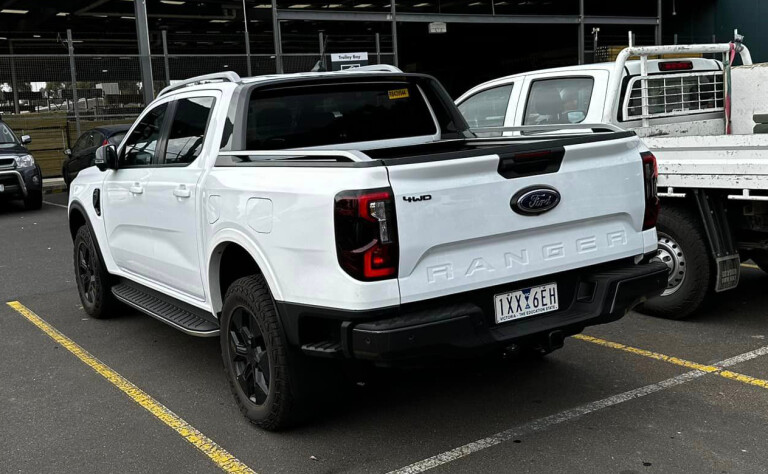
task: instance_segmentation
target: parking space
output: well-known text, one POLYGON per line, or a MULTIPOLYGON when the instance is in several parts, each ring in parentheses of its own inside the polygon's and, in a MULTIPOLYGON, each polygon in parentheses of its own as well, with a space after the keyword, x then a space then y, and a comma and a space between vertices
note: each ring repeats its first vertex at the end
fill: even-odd
POLYGON ((768 456, 764 449, 768 400, 768 327, 764 311, 768 296, 763 290, 768 277, 758 269, 744 267, 740 288, 713 299, 704 313, 689 321, 666 321, 633 313, 617 323, 588 329, 588 338, 570 338, 563 349, 540 360, 498 358, 448 363, 436 368, 413 370, 372 370, 347 387, 327 386, 328 395, 308 424, 284 433, 267 433, 252 426, 240 415, 229 392, 220 362, 218 340, 189 337, 151 318, 128 310, 108 320, 92 320, 82 311, 72 275, 72 246, 66 225, 65 194, 51 194, 41 211, 29 213, 9 204, 0 205, 0 240, 4 246, 0 267, 0 407, 0 443, 6 472, 55 471, 74 472, 213 472, 251 469, 257 472, 421 472, 429 468, 437 472, 763 472, 768 456), (25 307, 106 366, 97 372, 91 359, 76 356, 64 340, 56 341, 23 314, 25 307), (149 397, 136 399, 103 371, 118 373, 149 397), (198 437, 170 425, 178 418, 200 432, 198 437), (167 407, 177 418, 165 419, 151 403, 167 407), (239 465, 217 456, 225 451, 244 464, 239 465), (5 302, 19 301, 15 309, 5 302))

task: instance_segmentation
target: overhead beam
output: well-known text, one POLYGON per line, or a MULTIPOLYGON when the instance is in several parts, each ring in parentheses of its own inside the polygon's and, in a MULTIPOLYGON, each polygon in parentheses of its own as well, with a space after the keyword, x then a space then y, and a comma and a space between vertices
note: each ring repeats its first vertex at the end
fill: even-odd
MULTIPOLYGON (((578 24, 578 16, 564 16, 560 15, 546 16, 522 15, 489 15, 467 14, 437 14, 397 12, 396 22, 435 22, 458 23, 504 23, 527 24, 578 24)), ((280 20, 340 21, 354 21, 387 22, 392 21, 392 13, 382 12, 341 12, 282 10, 278 10, 278 16, 280 20)))
MULTIPOLYGON (((496 24, 569 24, 576 25, 580 23, 580 15, 501 15, 455 14, 440 14, 397 12, 397 22, 428 22, 463 23, 496 24)), ((332 12, 312 10, 301 11, 279 9, 276 14, 279 20, 339 21, 392 22, 392 15, 388 12, 332 12)), ((658 22, 657 17, 589 16, 583 16, 583 24, 620 25, 645 25, 656 26, 658 22)))
POLYGON ((612 16, 584 16, 584 24, 605 25, 635 25, 656 26, 658 22, 657 17, 634 17, 612 16))

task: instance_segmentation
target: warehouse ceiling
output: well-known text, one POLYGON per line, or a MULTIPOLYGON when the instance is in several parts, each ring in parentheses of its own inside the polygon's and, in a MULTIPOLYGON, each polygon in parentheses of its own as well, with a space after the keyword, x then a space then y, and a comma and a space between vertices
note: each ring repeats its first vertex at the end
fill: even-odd
MULTIPOLYGON (((10 42, 15 54, 60 54, 65 52, 66 29, 72 29, 75 49, 82 54, 135 54, 137 50, 133 0, 0 0, 0 54, 8 54, 10 42)), ((244 48, 244 2, 253 53, 269 53, 273 51, 270 0, 146 0, 153 54, 162 52, 162 31, 166 30, 169 52, 179 54, 226 52, 239 47, 244 48)), ((396 6, 401 12, 464 14, 530 15, 578 15, 579 0, 398 0, 396 6)), ((279 8, 291 11, 360 12, 383 12, 389 10, 389 0, 329 0, 320 2, 309 0, 278 0, 279 8)), ((632 2, 618 2, 614 0, 585 0, 587 15, 656 16, 656 1, 632 2)), ((305 21, 284 21, 282 25, 284 48, 300 51, 307 42, 314 50, 318 30, 322 31, 329 22, 305 21)), ((341 30, 352 35, 389 31, 389 25, 383 22, 344 22, 341 30)))

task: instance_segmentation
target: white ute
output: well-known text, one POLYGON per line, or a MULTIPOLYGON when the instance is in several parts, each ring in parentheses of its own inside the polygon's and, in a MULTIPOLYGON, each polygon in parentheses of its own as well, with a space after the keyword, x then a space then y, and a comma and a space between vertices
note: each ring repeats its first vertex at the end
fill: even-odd
POLYGON ((768 97, 760 89, 768 80, 768 64, 753 65, 749 51, 738 38, 734 43, 631 47, 620 53, 615 63, 592 64, 537 71, 496 79, 472 88, 457 100, 457 105, 471 127, 487 136, 502 136, 520 134, 513 128, 522 125, 546 125, 603 122, 636 132, 658 159, 659 175, 658 184, 663 205, 658 225, 659 237, 658 259, 668 265, 668 285, 661 296, 650 300, 642 306, 642 311, 667 318, 680 319, 694 314, 703 304, 708 294, 736 288, 739 280, 740 261, 751 258, 764 270, 768 270, 768 135, 753 134, 753 130, 768 132, 768 125, 756 125, 755 120, 768 122, 768 97), (739 55, 744 66, 731 67, 739 55), (717 55, 725 60, 706 59, 703 55, 717 55))
POLYGON ((615 321, 648 297, 660 294, 666 284, 666 265, 649 261, 658 247, 655 224, 658 206, 655 159, 634 134, 603 125, 575 134, 567 126, 531 128, 549 133, 539 137, 476 138, 441 85, 429 76, 403 73, 391 67, 371 67, 353 71, 239 78, 234 72, 202 76, 168 87, 144 110, 119 147, 104 146, 97 153, 97 167, 83 171, 72 184, 69 211, 78 287, 85 311, 95 318, 110 316, 114 302, 125 303, 189 334, 220 337, 223 362, 236 401, 249 419, 265 429, 278 429, 297 419, 315 385, 319 368, 340 358, 388 365, 435 357, 463 357, 515 346, 544 353, 562 347, 564 338, 592 325, 615 321))

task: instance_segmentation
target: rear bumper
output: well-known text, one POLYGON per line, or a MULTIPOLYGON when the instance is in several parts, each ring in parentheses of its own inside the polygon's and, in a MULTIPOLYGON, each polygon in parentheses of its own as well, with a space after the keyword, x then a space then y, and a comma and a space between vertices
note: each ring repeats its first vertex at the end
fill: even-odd
POLYGON ((372 311, 343 311, 297 305, 281 302, 277 306, 291 342, 302 344, 316 342, 307 339, 317 336, 305 330, 308 324, 326 327, 326 333, 338 327, 339 353, 349 358, 386 362, 433 357, 459 357, 470 356, 512 345, 545 345, 582 331, 585 327, 618 320, 636 305, 650 297, 659 295, 667 286, 667 266, 660 263, 634 264, 630 261, 622 261, 510 284, 396 307, 372 311), (499 324, 495 323, 492 295, 557 281, 561 309, 553 312, 499 324), (320 319, 326 323, 318 325, 320 319))

